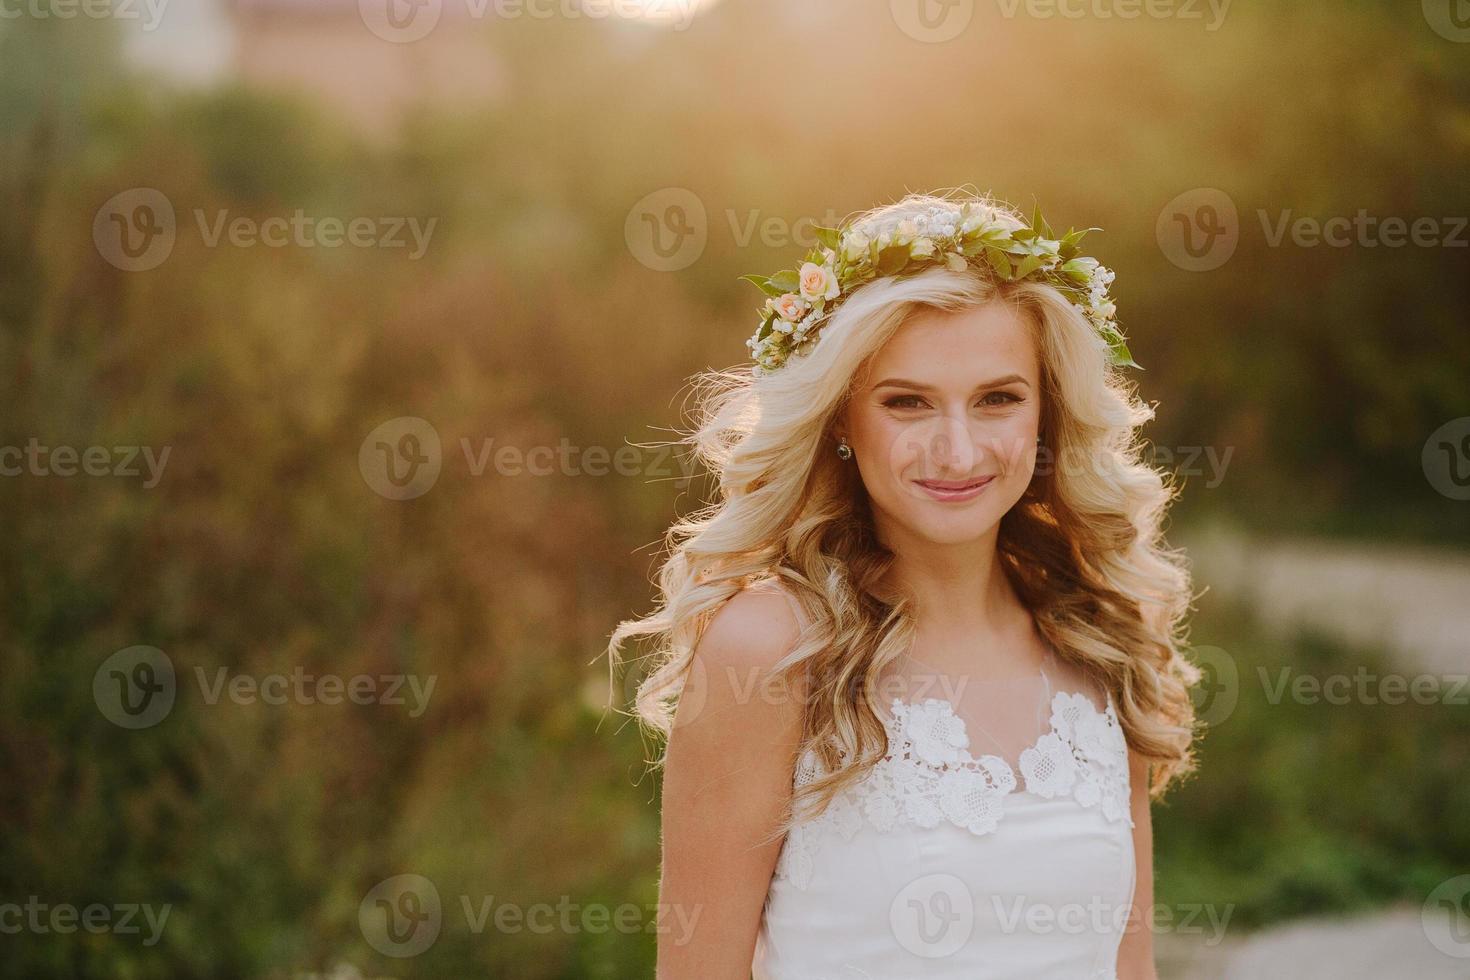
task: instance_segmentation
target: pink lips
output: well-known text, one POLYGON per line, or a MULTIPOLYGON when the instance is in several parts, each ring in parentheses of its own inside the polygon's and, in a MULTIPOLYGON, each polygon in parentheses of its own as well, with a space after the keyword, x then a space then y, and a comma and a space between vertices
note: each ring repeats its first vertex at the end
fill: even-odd
POLYGON ((946 502, 963 502, 977 497, 994 478, 992 475, 975 480, 962 481, 944 480, 919 480, 914 482, 933 499, 946 502))

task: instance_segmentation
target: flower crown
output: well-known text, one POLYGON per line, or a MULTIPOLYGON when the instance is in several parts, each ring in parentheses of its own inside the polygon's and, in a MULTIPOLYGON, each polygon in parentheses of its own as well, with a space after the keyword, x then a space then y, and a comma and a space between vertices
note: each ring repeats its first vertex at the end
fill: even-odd
POLYGON ((772 276, 743 275, 767 294, 761 325, 747 345, 755 362, 752 371, 757 378, 780 369, 793 354, 800 355, 814 345, 832 310, 857 288, 879 277, 906 275, 940 263, 953 271, 964 271, 972 261, 1003 281, 1034 280, 1048 283, 1073 299, 1073 303, 1109 345, 1112 363, 1138 368, 1115 321, 1115 306, 1107 292, 1115 274, 1093 258, 1080 255, 1078 245, 1087 232, 1101 229, 1071 229, 1058 239, 1037 209, 1028 225, 1009 212, 982 200, 940 204, 921 212, 863 218, 836 228, 816 227, 817 243, 799 269, 781 271, 772 276))

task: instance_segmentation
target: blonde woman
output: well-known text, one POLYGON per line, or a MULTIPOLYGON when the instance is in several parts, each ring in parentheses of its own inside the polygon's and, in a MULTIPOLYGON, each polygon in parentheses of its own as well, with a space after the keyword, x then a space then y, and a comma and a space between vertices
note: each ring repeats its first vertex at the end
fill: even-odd
POLYGON ((1079 252, 1083 232, 1053 233, 1043 220, 983 196, 913 195, 828 230, 797 270, 749 278, 768 294, 749 370, 710 375, 692 444, 719 479, 720 500, 671 529, 658 610, 613 631, 610 652, 637 635, 659 641, 636 711, 667 742, 663 756, 661 904, 697 926, 658 948, 658 976, 667 980, 892 978, 1153 979, 1150 801, 1191 768, 1195 723, 1187 691, 1199 673, 1179 652, 1191 589, 1183 557, 1163 547, 1160 525, 1174 491, 1142 460, 1138 429, 1151 416, 1123 374, 1134 363, 1115 320, 1110 271, 1079 252))

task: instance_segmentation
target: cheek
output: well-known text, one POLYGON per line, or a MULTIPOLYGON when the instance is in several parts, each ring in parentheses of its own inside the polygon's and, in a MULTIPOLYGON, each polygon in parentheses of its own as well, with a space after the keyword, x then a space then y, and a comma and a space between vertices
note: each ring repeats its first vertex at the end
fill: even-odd
POLYGON ((1033 413, 1017 412, 1014 416, 999 420, 985 429, 978 440, 977 448, 994 459, 1000 470, 1008 476, 1017 473, 1029 476, 1035 464, 1037 449, 1037 421, 1033 413))
POLYGON ((863 451, 860 459, 864 478, 871 490, 875 484, 890 482, 902 478, 904 473, 921 455, 921 450, 914 436, 912 424, 886 417, 870 418, 860 433, 863 451))

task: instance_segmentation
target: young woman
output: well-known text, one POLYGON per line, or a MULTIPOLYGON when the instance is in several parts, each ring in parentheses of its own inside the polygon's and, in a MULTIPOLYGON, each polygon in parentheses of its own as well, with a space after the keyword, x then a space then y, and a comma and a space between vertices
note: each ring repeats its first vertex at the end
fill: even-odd
POLYGON ((892 978, 1153 979, 1150 800, 1191 768, 1195 722, 1187 691, 1199 673, 1179 652, 1191 588, 1183 557, 1163 547, 1160 525, 1174 492, 1142 459, 1137 429, 1152 416, 1121 373, 1134 363, 1114 320, 1109 270, 1079 253, 1080 231, 1056 236, 1043 220, 984 197, 912 195, 821 234, 801 268, 751 280, 769 294, 749 371, 710 375, 692 444, 719 479, 721 500, 671 529, 658 611, 614 630, 610 651, 634 635, 660 638, 655 666, 639 690, 638 714, 665 737, 661 905, 695 928, 659 943, 658 976, 667 980, 892 978))

